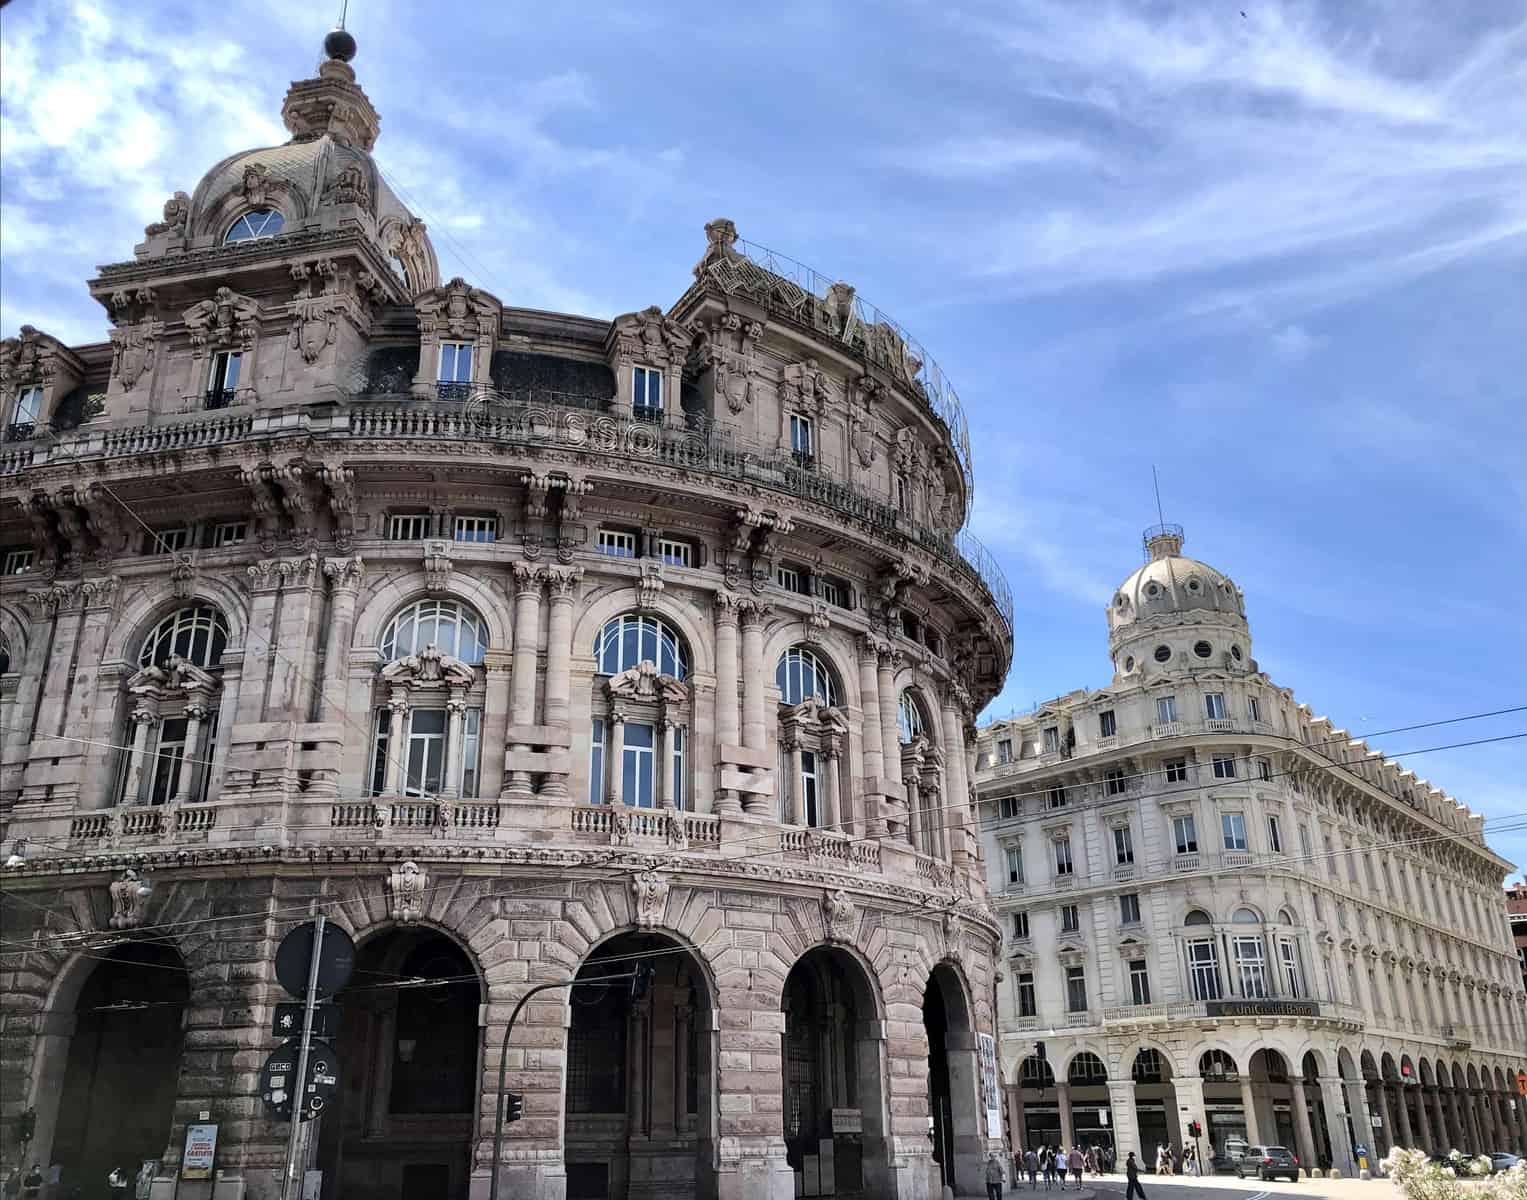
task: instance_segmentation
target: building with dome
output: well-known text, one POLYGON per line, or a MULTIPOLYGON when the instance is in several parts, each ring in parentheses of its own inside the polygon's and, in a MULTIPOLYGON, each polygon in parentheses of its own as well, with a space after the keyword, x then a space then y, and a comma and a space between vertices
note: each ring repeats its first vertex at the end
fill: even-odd
POLYGON ((181 1169, 188 1125, 217 1125, 217 1198, 278 1196, 288 1127, 261 1097, 261 1067, 278 1047, 276 947, 295 925, 321 914, 357 946, 327 1054, 340 1081, 303 1151, 327 1198, 488 1196, 563 1200, 650 1196, 761 1200, 840 1193, 911 1200, 980 1189, 981 1157, 1002 1135, 995 1052, 994 963, 1001 936, 987 903, 970 781, 972 718, 1000 687, 1012 652, 1012 604, 1000 572, 964 528, 974 495, 971 451, 956 395, 929 355, 853 289, 740 240, 729 220, 708 224, 691 285, 665 308, 640 295, 614 320, 521 309, 461 278, 443 280, 423 221, 401 202, 372 157, 380 122, 350 63, 354 40, 335 34, 316 77, 292 84, 283 107, 288 142, 231 156, 169 201, 129 260, 102 267, 88 286, 109 319, 102 342, 73 347, 29 325, 0 345, 0 725, 0 837, 4 837, 0 1126, 7 1161, 56 1168, 62 1189, 150 1159, 154 1197, 210 1196, 213 1184, 181 1169), (656 972, 644 996, 599 986, 542 993, 525 1007, 503 1060, 525 1110, 495 1151, 499 1061, 511 1012, 534 984, 626 971, 637 962, 656 972))
POLYGON ((1435 1150, 1527 1151, 1527 1099, 1516 1096, 1515 1075, 1527 1065, 1527 1000, 1499 897, 1509 864, 1486 845, 1481 817, 1312 711, 1261 671, 1255 660, 1242 592, 1223 572, 1182 554, 1182 529, 1164 525, 1146 533, 1146 562, 1121 584, 1108 607, 1112 683, 1071 693, 980 731, 976 776, 990 888, 1005 934, 998 997, 1001 1061, 1010 1126, 1016 1143, 1111 1144, 1152 1164, 1162 1143, 1181 1149, 1189 1122, 1198 1122, 1204 1159, 1236 1140, 1289 1147, 1304 1165, 1354 1172, 1358 1146, 1373 1163, 1395 1144, 1435 1150))

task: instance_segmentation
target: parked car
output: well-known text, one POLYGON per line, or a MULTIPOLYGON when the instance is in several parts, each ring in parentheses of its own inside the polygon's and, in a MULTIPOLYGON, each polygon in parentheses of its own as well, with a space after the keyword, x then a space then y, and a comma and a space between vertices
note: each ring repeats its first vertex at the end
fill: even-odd
POLYGON ((1510 1152, 1496 1151, 1488 1155, 1491 1161, 1491 1174, 1503 1172, 1510 1169, 1523 1161, 1521 1157, 1510 1152))
POLYGON ((1268 1181, 1280 1177, 1286 1177, 1292 1182, 1299 1182, 1299 1163, 1297 1157, 1283 1146, 1248 1146, 1238 1162, 1236 1172, 1237 1178, 1244 1178, 1248 1173, 1255 1174, 1261 1181, 1268 1181))

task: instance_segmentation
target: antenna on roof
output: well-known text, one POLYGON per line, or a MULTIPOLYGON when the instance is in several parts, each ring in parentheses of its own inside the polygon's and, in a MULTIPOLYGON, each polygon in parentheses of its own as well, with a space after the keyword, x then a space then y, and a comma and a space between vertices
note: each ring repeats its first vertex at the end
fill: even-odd
POLYGON ((345 23, 347 15, 348 4, 348 0, 342 0, 342 8, 337 28, 343 30, 345 27, 345 23))
POLYGON ((1165 526, 1164 517, 1159 487, 1159 480, 1156 467, 1153 463, 1152 468, 1153 486, 1158 513, 1158 522, 1161 526, 1165 526))

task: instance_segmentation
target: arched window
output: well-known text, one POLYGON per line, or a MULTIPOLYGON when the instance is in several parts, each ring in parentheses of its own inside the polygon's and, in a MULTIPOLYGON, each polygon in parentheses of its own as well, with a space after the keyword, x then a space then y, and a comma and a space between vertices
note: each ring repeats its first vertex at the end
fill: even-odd
POLYGON ((380 656, 383 662, 418 654, 431 644, 443 654, 457 658, 469 665, 481 665, 487 645, 486 627, 481 617, 469 607, 457 601, 426 598, 415 602, 398 613, 388 625, 380 643, 380 656))
POLYGON ((279 211, 271 209, 256 209, 242 215, 231 226, 224 238, 224 245, 275 237, 284 226, 284 217, 279 211))
POLYGON ((162 619, 144 641, 139 656, 140 667, 163 667, 172 655, 177 655, 197 667, 207 670, 218 668, 228 635, 226 621, 217 609, 208 605, 196 605, 180 609, 162 619))
POLYGON ((1199 1063, 1199 1074, 1206 1079, 1235 1079, 1239 1073, 1235 1060, 1222 1049, 1209 1049, 1201 1055, 1199 1063))
POLYGON ((797 705, 813 697, 824 706, 833 707, 840 703, 834 676, 827 666, 812 650, 794 646, 781 656, 776 671, 776 682, 784 704, 797 705))
POLYGON ((689 651, 682 637, 671 627, 659 618, 643 615, 625 614, 606 623, 596 637, 593 650, 598 673, 602 675, 616 675, 645 661, 654 662, 660 674, 668 675, 682 681, 687 679, 690 668, 689 651))
POLYGON ((1191 995, 1196 1000, 1220 1000, 1223 992, 1218 966, 1217 947, 1210 917, 1204 911, 1196 909, 1189 912, 1184 923, 1188 928, 1202 928, 1203 936, 1191 936, 1186 939, 1185 946, 1191 995))
POLYGON ((904 744, 911 743, 919 737, 926 737, 925 724, 920 703, 910 690, 904 690, 900 695, 898 703, 898 726, 900 741, 904 744))
POLYGON ((0 635, 0 675, 9 673, 11 668, 11 650, 8 640, 2 635, 0 635))
POLYGON ((1255 912, 1248 908, 1243 907, 1235 910, 1232 916, 1232 923, 1241 924, 1260 924, 1260 918, 1255 912))

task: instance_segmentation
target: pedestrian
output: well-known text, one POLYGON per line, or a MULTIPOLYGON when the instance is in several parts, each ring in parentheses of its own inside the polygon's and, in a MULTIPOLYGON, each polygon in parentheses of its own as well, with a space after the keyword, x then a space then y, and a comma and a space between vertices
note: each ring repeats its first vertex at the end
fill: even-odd
POLYGON ((22 1195, 30 1200, 36 1200, 40 1195, 45 1181, 39 1165, 34 1162, 22 1180, 22 1195))
POLYGON ((1054 1161, 1055 1171, 1059 1178, 1060 1184, 1060 1190, 1066 1190, 1066 1179, 1068 1168, 1068 1156, 1063 1145, 1057 1148, 1054 1161))
POLYGON ((1047 1190, 1051 1190, 1054 1180, 1054 1149, 1048 1145, 1044 1145, 1041 1152, 1041 1161, 1047 1190))
POLYGON ((126 1200, 127 1192, 129 1185, 127 1177, 121 1166, 115 1166, 109 1174, 107 1180, 111 1200, 126 1200))
POLYGON ((1125 1200, 1133 1200, 1134 1196, 1141 1200, 1146 1200, 1146 1196, 1140 1184, 1138 1176, 1139 1172, 1133 1151, 1127 1153, 1125 1168, 1127 1183, 1125 1200))
POLYGON ((1183 1153, 1186 1170, 1186 1174, 1195 1177, 1201 1176, 1201 1168, 1196 1147, 1191 1145, 1185 1147, 1183 1153))
POLYGON ((1023 1166, 1026 1173, 1032 1190, 1037 1190, 1037 1174, 1039 1167, 1039 1155, 1031 1148, 1024 1152, 1023 1159, 1023 1166))
POLYGON ((993 1151, 988 1158, 985 1174, 988 1200, 1002 1200, 1005 1179, 1003 1165, 997 1154, 993 1151))
POLYGON ((1085 1159, 1083 1152, 1078 1148, 1073 1146, 1069 1157, 1069 1161, 1075 1189, 1081 1191, 1082 1181, 1085 1159))

